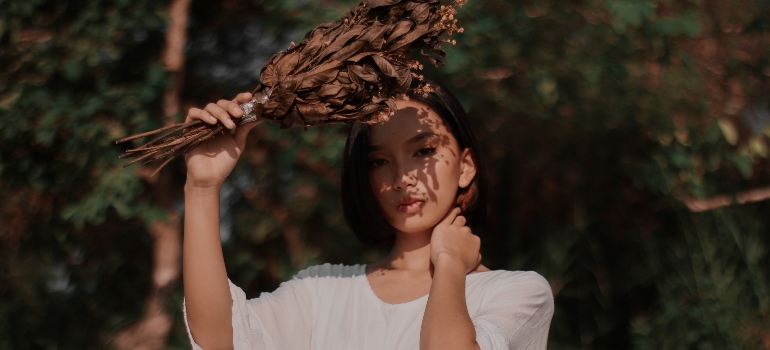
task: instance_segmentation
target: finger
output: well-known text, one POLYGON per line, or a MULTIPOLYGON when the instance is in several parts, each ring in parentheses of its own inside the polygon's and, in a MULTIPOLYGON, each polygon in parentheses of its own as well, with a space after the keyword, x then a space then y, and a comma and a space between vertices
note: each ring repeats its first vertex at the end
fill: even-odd
POLYGON ((210 103, 206 106, 205 110, 212 115, 221 122, 229 129, 235 128, 235 124, 232 120, 229 114, 222 108, 218 104, 210 103))
POLYGON ((190 122, 196 120, 200 120, 209 124, 216 124, 218 120, 206 111, 202 110, 198 108, 191 108, 188 112, 185 122, 190 122))
POLYGON ((252 94, 248 92, 244 92, 237 95, 233 101, 239 104, 245 103, 251 101, 251 100, 253 97, 253 95, 252 94))
POLYGON ((234 137, 237 145, 240 150, 245 149, 246 142, 249 131, 252 129, 263 120, 258 120, 253 122, 252 122, 241 125, 237 127, 235 133, 234 137))
POLYGON ((216 104, 226 111, 232 116, 238 118, 240 118, 244 114, 243 110, 239 107, 238 103, 232 101, 224 100, 219 100, 216 104))
POLYGON ((444 218, 439 222, 439 225, 451 225, 454 220, 460 212, 460 208, 456 207, 448 212, 444 218))
POLYGON ((454 220, 452 223, 452 225, 461 227, 465 226, 467 221, 465 217, 461 215, 458 215, 454 220))

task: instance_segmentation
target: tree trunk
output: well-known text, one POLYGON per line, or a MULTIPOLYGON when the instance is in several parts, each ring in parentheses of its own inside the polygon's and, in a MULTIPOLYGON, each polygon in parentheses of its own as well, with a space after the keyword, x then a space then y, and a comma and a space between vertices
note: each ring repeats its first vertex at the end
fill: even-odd
MULTIPOLYGON (((153 254, 152 283, 147 300, 146 313, 144 318, 122 330, 116 335, 114 344, 117 349, 161 349, 165 347, 167 338, 172 326, 172 320, 166 309, 168 298, 176 283, 180 274, 181 246, 181 214, 173 209, 174 198, 178 198, 177 187, 168 171, 162 171, 155 177, 148 176, 153 172, 150 168, 143 167, 136 170, 146 177, 155 202, 166 210, 168 220, 159 220, 150 225, 150 233, 153 239, 153 254)), ((187 29, 191 0, 172 0, 169 9, 169 23, 163 57, 164 66, 172 73, 172 84, 163 96, 165 118, 164 123, 172 122, 174 117, 180 112, 180 93, 183 80, 184 58, 184 48, 187 38, 187 29)))

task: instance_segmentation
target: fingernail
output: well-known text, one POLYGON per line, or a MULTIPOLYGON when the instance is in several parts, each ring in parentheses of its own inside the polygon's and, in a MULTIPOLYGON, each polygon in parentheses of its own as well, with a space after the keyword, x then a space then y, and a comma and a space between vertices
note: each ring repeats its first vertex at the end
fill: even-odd
POLYGON ((230 119, 228 119, 228 127, 230 128, 234 128, 236 126, 234 122, 230 119))
POLYGON ((212 122, 216 122, 217 120, 216 118, 210 115, 209 116, 209 120, 212 122))

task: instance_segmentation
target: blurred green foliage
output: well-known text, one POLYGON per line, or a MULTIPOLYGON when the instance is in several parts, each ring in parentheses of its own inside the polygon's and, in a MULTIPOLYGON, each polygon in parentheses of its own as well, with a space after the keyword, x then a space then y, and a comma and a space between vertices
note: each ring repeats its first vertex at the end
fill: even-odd
MULTIPOLYGON (((695 213, 684 202, 770 186, 769 147, 770 113, 770 14, 767 1, 668 0, 472 1, 458 14, 465 31, 448 50, 447 66, 425 72, 454 90, 470 113, 492 168, 494 218, 482 229, 484 262, 492 268, 536 270, 551 282, 557 302, 549 340, 550 348, 741 349, 770 347, 770 257, 767 250, 770 219, 768 200, 695 213)), ((172 198, 161 198, 133 169, 122 170, 117 156, 124 150, 112 140, 162 125, 161 96, 171 81, 161 62, 168 3, 153 1, 90 1, 0 0, 0 189, 4 199, 0 205, 0 349, 102 348, 118 330, 141 318, 150 283, 151 251, 148 224, 165 217, 160 202, 180 204, 184 175, 183 163, 176 161, 168 168, 172 198)), ((354 263, 373 261, 383 250, 358 244, 343 222, 338 194, 344 127, 280 130, 276 125, 262 125, 251 132, 248 150, 223 189, 223 241, 230 277, 252 297, 272 289, 304 266, 321 262, 354 263)), ((252 0, 240 2, 193 1, 191 10, 183 99, 190 107, 252 89, 263 61, 318 23, 338 18, 354 1, 330 2, 252 0)), ((169 306, 175 323, 167 345, 171 348, 188 348, 180 311, 181 288, 177 288, 169 306)))
POLYGON ((3 194, 0 255, 1 270, 0 275, 0 349, 60 348, 91 348, 104 343, 112 331, 141 316, 150 278, 150 239, 142 222, 157 217, 157 207, 142 197, 144 185, 137 175, 121 170, 116 158, 121 152, 112 141, 134 130, 160 126, 160 120, 149 117, 159 110, 159 99, 167 83, 166 73, 156 58, 163 45, 163 28, 165 24, 165 3, 153 1, 74 2, 38 1, 1 1, 0 6, 0 143, 0 190, 3 194))

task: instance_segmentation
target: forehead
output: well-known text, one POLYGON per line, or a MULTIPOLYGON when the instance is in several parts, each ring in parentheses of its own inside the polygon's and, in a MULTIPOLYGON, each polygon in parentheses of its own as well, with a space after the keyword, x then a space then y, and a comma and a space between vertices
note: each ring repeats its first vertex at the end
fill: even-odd
POLYGON ((453 139, 452 135, 442 119, 438 114, 429 107, 421 102, 412 100, 407 101, 397 100, 396 104, 398 111, 385 122, 372 124, 370 128, 370 144, 377 145, 381 145, 404 142, 417 135, 426 132, 430 132, 453 139))

